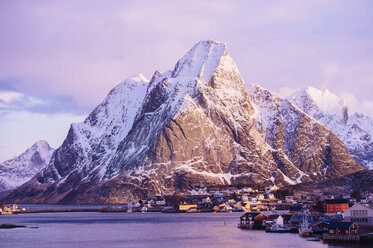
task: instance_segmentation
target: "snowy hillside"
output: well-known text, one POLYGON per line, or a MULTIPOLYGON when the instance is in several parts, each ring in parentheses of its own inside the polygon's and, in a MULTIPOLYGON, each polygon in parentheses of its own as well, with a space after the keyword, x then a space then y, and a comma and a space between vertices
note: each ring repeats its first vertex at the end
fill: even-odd
POLYGON ((363 166, 367 168, 373 169, 373 119, 363 114, 357 113, 350 115, 348 112, 348 107, 343 99, 339 98, 327 90, 323 91, 310 87, 302 89, 292 94, 288 99, 308 114, 327 126, 343 141, 352 157, 363 166))
POLYGON ((14 159, 8 160, 0 164, 0 191, 8 191, 13 189, 17 187, 30 180, 34 176, 49 163, 51 157, 54 151, 49 145, 46 141, 41 140, 35 143, 28 149, 23 153, 14 159))

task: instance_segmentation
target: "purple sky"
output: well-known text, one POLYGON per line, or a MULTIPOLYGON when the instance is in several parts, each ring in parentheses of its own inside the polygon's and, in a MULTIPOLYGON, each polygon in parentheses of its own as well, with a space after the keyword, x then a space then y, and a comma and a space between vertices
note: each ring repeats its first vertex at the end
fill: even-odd
POLYGON ((0 7, 0 161, 10 158, 24 150, 40 137, 56 146, 60 145, 71 121, 81 121, 87 113, 104 98, 111 88, 123 80, 140 72, 149 78, 156 69, 163 71, 173 68, 175 63, 199 40, 214 39, 226 43, 245 81, 257 83, 281 95, 306 86, 329 90, 339 96, 347 98, 350 109, 373 116, 373 1, 343 0, 298 1, 109 1, 22 1, 2 0, 0 7))

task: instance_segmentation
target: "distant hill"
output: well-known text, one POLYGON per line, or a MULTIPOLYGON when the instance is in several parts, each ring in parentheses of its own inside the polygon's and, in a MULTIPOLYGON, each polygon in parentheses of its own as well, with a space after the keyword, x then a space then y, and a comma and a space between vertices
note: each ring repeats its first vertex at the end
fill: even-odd
POLYGON ((52 155, 55 149, 51 148, 47 142, 42 140, 35 143, 23 153, 15 158, 0 163, 0 199, 2 198, 1 195, 8 193, 19 186, 28 181, 39 172, 46 167, 49 162, 52 155))

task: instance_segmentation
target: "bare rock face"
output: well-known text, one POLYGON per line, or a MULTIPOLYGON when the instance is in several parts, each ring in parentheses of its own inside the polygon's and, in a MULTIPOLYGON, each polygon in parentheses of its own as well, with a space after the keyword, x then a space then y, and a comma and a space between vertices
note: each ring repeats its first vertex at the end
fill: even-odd
POLYGON ((114 96, 110 93, 108 97, 83 123, 73 124, 64 143, 57 151, 49 166, 30 181, 12 193, 7 199, 18 202, 103 203, 123 203, 158 194, 169 194, 177 190, 186 190, 195 186, 248 184, 287 185, 302 181, 330 178, 362 169, 350 156, 340 141, 325 127, 288 102, 274 97, 268 91, 268 116, 258 114, 261 96, 255 99, 245 91, 243 81, 233 60, 229 54, 225 44, 214 41, 203 41, 198 43, 178 62, 173 70, 162 73, 156 72, 149 83, 143 81, 135 83, 131 80, 125 82, 122 93, 114 96), (137 113, 128 117, 127 112, 137 113), (130 82, 132 89, 127 86, 130 82))
POLYGON ((324 124, 338 136, 344 143, 352 157, 361 165, 369 169, 373 169, 373 120, 368 116, 362 114, 356 113, 349 115, 348 107, 343 99, 339 98, 327 90, 323 91, 310 87, 302 89, 289 96, 289 100, 305 112, 320 122, 324 124))
POLYGON ((274 149, 274 156, 281 171, 292 178, 296 177, 296 183, 312 180, 323 180, 329 178, 333 178, 355 172, 358 168, 362 169, 348 153, 343 143, 326 127, 305 113, 287 100, 278 97, 272 94, 267 90, 259 86, 251 84, 248 88, 250 99, 256 111, 255 115, 256 129, 263 133, 264 140, 274 149))

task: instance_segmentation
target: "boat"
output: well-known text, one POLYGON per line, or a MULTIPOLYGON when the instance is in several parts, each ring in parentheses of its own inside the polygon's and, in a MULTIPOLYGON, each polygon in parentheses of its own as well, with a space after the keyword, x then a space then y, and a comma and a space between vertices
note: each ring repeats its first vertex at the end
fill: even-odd
POLYGON ((142 214, 143 213, 148 211, 148 208, 144 205, 141 209, 142 214))
POLYGON ((312 229, 307 225, 309 224, 301 224, 301 225, 298 230, 299 234, 299 236, 304 237, 310 237, 312 234, 312 229))
POLYGON ((319 241, 322 239, 318 237, 314 237, 312 238, 308 238, 307 241, 319 241))
POLYGON ((307 220, 303 219, 303 222, 298 229, 299 236, 304 237, 309 237, 311 236, 313 232, 311 228, 310 229, 309 224, 307 220))
POLYGON ((280 225, 274 224, 276 225, 273 225, 268 228, 266 228, 266 232, 281 233, 288 233, 292 232, 292 229, 291 228, 280 225))

